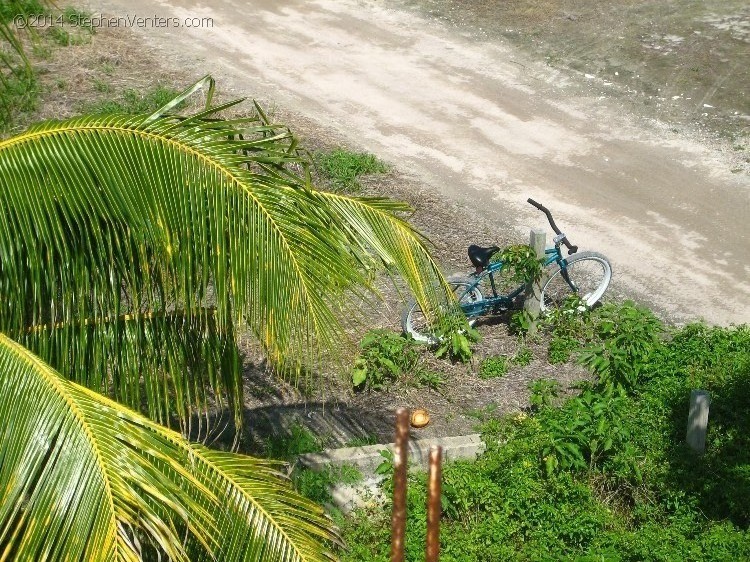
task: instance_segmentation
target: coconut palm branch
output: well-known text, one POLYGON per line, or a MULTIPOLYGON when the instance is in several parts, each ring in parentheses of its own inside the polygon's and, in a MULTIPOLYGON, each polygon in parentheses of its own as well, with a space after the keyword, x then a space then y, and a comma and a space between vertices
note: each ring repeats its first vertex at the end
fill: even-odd
POLYGON ((0 560, 139 560, 146 556, 167 556, 170 560, 317 561, 333 559, 327 548, 339 541, 320 507, 295 494, 278 472, 279 464, 212 450, 185 441, 180 435, 84 387, 71 383, 24 347, 0 333, 0 481, 0 560))
MULTIPOLYGON (((155 419, 164 420, 166 395, 183 402, 168 414, 181 417, 206 406, 204 395, 182 371, 187 364, 194 372, 207 373, 220 366, 221 374, 202 377, 212 394, 227 396, 239 428, 242 404, 240 371, 222 358, 233 351, 209 353, 203 366, 184 357, 155 368, 137 352, 141 344, 123 334, 173 334, 175 339, 180 330, 202 331, 206 310, 211 308, 210 330, 202 332, 206 344, 220 351, 232 346, 239 329, 246 326, 262 346, 272 364, 294 368, 316 364, 327 350, 336 349, 345 336, 338 318, 357 315, 361 301, 350 297, 367 293, 374 271, 383 269, 402 276, 427 311, 444 312, 447 295, 444 280, 425 247, 424 240, 398 215, 406 206, 382 199, 350 198, 317 192, 310 186, 294 136, 286 129, 272 124, 259 108, 251 118, 219 119, 216 114, 242 100, 212 106, 213 80, 205 77, 152 115, 98 115, 42 123, 0 144, 0 331, 26 344, 50 364, 79 381, 146 412, 155 419), (186 117, 173 114, 174 107, 198 90, 206 92, 206 108, 186 117), (85 331, 85 344, 77 343, 85 331)), ((155 354, 167 353, 171 345, 167 340, 155 354)))
POLYGON ((109 396, 122 403, 136 407, 145 400, 151 406, 151 418, 167 426, 176 417, 183 433, 197 440, 206 437, 210 424, 202 419, 210 408, 221 409, 227 405, 231 411, 237 410, 234 404, 223 404, 224 393, 231 400, 242 394, 241 388, 231 388, 240 382, 240 359, 233 332, 217 330, 214 309, 205 308, 188 315, 181 311, 173 311, 156 316, 149 314, 124 315, 95 322, 82 321, 54 326, 42 325, 15 335, 15 339, 51 362, 72 381, 109 396), (229 389, 208 396, 207 389, 229 389), (141 382, 142 373, 152 374, 141 382), (173 383, 172 378, 182 379, 173 383))

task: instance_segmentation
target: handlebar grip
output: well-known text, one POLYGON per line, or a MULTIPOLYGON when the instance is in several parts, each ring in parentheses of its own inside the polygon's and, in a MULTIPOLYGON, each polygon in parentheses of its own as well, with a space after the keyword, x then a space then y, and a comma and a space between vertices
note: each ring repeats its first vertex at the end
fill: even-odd
POLYGON ((529 203, 533 206, 540 210, 543 210, 543 206, 539 203, 535 201, 531 198, 528 198, 527 201, 529 203))
MULTIPOLYGON (((545 207, 531 198, 527 198, 527 202, 545 214, 551 227, 556 234, 560 235, 561 232, 555 223, 550 211, 545 207)), ((568 248, 570 254, 576 253, 578 251, 578 247, 571 244, 567 239, 567 236, 560 241, 568 248)))

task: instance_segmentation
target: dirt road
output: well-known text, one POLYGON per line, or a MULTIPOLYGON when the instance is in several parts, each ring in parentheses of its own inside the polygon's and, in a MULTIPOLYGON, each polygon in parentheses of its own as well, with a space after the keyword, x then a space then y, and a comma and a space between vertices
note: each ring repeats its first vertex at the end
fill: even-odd
POLYGON ((139 39, 162 50, 170 61, 194 69, 196 77, 209 72, 240 94, 266 99, 336 131, 348 144, 372 152, 444 196, 497 224, 499 230, 515 229, 517 238, 526 238, 529 226, 546 226, 543 218, 524 201, 529 195, 550 205, 580 247, 599 250, 611 258, 622 292, 656 306, 677 321, 700 318, 719 324, 750 322, 750 175, 733 173, 721 152, 672 132, 668 127, 625 114, 605 99, 585 95, 587 77, 564 74, 525 58, 505 44, 481 42, 408 12, 367 0, 212 2, 211 7, 191 1, 107 0, 89 3, 92 9, 116 16, 213 18, 213 27, 157 28, 149 24, 136 29, 139 39))

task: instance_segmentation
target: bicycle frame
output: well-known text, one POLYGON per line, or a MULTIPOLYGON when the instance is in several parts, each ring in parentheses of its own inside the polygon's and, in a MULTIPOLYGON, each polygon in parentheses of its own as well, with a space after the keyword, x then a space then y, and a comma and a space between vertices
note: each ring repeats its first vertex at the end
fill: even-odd
MULTIPOLYGON (((470 275, 475 281, 461 294, 456 296, 459 301, 468 293, 470 293, 488 277, 492 292, 492 296, 486 296, 482 301, 462 303, 461 307, 464 313, 468 318, 481 316, 491 311, 510 308, 514 300, 524 292, 525 285, 520 286, 507 294, 498 294, 494 274, 500 272, 504 266, 503 262, 498 261, 489 264, 484 270, 474 272, 470 275)), ((577 289, 567 274, 567 263, 561 252, 559 243, 552 247, 545 249, 545 259, 544 266, 547 267, 556 262, 560 267, 563 277, 573 291, 577 293, 577 289)))

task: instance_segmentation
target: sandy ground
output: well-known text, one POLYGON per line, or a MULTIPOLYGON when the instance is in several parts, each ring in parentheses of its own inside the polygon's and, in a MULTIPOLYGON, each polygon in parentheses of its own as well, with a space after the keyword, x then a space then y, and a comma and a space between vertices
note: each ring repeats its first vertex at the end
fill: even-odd
POLYGON ((447 205, 460 205, 506 234, 524 240, 530 227, 546 226, 544 219, 524 201, 530 196, 550 206, 574 243, 606 254, 614 264, 619 288, 678 322, 701 317, 718 324, 750 322, 750 175, 731 173, 728 158, 720 149, 672 132, 668 126, 627 114, 605 98, 582 95, 579 79, 530 60, 502 43, 475 40, 416 14, 385 7, 382 3, 354 0, 215 2, 210 5, 188 1, 107 0, 88 3, 93 10, 121 17, 213 17, 213 27, 136 27, 137 37, 169 61, 196 74, 214 73, 223 89, 269 101, 336 134, 346 144, 375 153, 421 185, 444 198, 447 205))

